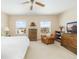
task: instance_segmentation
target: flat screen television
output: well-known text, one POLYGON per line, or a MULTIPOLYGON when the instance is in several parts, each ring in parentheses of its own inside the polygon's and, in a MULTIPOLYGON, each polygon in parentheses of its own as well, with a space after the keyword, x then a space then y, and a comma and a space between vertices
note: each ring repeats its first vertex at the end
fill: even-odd
POLYGON ((77 21, 73 22, 71 22, 67 23, 67 32, 70 33, 77 33, 77 21))

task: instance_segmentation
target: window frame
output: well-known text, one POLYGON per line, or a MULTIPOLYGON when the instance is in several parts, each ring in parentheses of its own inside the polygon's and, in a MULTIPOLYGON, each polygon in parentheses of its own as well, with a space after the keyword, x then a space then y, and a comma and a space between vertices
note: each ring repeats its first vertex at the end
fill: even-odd
MULTIPOLYGON (((25 31, 21 32, 22 30, 26 30, 27 25, 27 21, 25 20, 18 20, 14 23, 16 23, 15 27, 16 26, 16 35, 22 35, 27 33, 23 32, 25 31), (18 27, 17 28, 18 24, 17 26, 17 22, 24 22, 26 24, 22 27, 23 26, 19 27, 21 26, 18 27)), ((22 25, 21 23, 20 25, 22 25)))
POLYGON ((42 29, 46 28, 50 29, 48 30, 49 32, 47 33, 51 33, 52 27, 51 29, 52 25, 52 22, 50 21, 40 21, 40 28, 42 33, 43 33, 42 30, 42 29), (41 22, 49 22, 50 24, 50 26, 46 27, 47 26, 43 27, 45 26, 41 27, 41 22))

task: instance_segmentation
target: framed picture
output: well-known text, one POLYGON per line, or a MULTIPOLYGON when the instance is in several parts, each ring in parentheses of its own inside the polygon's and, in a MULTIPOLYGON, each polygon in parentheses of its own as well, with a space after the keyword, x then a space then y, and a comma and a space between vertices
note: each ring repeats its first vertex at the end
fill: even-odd
POLYGON ((67 23, 67 32, 73 33, 77 33, 77 22, 71 22, 67 23))

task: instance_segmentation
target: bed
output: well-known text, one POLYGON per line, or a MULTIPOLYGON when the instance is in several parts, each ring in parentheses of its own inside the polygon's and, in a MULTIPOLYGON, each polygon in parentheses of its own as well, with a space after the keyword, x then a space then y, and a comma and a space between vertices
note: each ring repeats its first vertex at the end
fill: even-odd
POLYGON ((24 59, 24 57, 27 52, 27 50, 29 46, 29 41, 28 37, 24 36, 14 36, 12 37, 1 37, 1 59, 24 59))

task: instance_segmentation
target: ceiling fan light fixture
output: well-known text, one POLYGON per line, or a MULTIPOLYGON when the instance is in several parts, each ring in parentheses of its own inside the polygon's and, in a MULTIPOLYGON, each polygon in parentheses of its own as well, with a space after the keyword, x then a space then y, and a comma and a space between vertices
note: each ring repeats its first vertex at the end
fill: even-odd
POLYGON ((26 1, 21 4, 31 3, 30 10, 34 9, 33 8, 33 5, 34 3, 38 5, 42 7, 46 6, 45 5, 41 3, 34 0, 29 0, 31 1, 26 1), (34 2, 34 1, 35 1, 36 2, 34 2))

